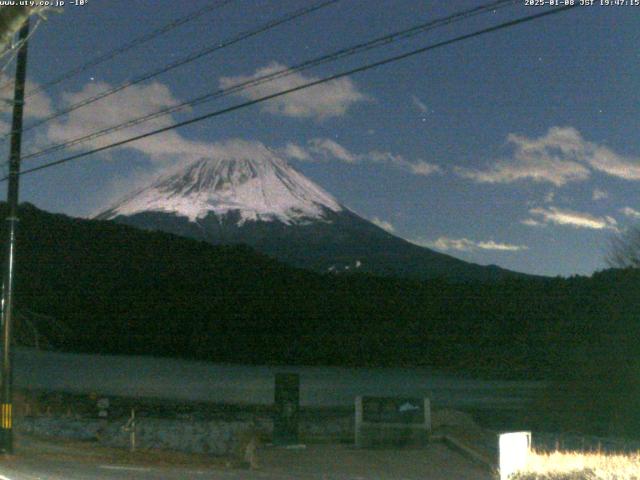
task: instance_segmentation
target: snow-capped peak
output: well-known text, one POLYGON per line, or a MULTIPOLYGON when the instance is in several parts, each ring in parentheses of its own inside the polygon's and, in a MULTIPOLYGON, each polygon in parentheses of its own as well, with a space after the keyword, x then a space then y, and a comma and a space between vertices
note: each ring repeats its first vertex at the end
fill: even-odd
POLYGON ((221 216, 235 211, 240 214, 240 223, 259 220, 278 220, 286 224, 303 223, 309 219, 322 219, 328 210, 337 212, 343 209, 331 195, 291 167, 273 151, 258 143, 245 142, 242 148, 222 148, 215 151, 212 157, 198 160, 181 169, 161 176, 150 185, 129 195, 101 214, 97 218, 110 219, 119 216, 129 216, 144 212, 164 212, 186 217, 191 221, 196 221, 212 212, 221 216))

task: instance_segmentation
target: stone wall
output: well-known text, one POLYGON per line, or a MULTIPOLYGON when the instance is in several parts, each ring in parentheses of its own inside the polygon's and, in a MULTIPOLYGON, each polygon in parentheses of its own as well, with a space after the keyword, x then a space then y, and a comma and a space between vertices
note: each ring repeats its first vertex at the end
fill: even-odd
MULTIPOLYGON (((254 426, 247 422, 170 420, 146 418, 136 426, 136 443, 138 448, 147 449, 163 449, 195 453, 206 453, 214 455, 228 455, 235 450, 240 438, 253 430, 254 426)), ((125 448, 130 448, 130 433, 123 429, 122 421, 52 416, 50 417, 29 417, 21 419, 16 425, 16 429, 20 432, 44 436, 96 442, 101 445, 125 448)))
MULTIPOLYGON (((200 420, 185 418, 179 419, 141 418, 137 419, 136 432, 136 444, 139 449, 164 449, 194 453, 205 453, 215 455, 228 455, 237 450, 239 443, 255 434, 265 443, 270 442, 273 430, 273 422, 270 417, 241 414, 235 419, 220 419, 200 420)), ((53 414, 51 415, 25 416, 16 420, 16 430, 22 433, 84 441, 92 441, 101 445, 128 448, 130 444, 130 433, 123 428, 127 418, 109 419, 89 418, 76 415, 53 414)), ((308 412, 299 421, 300 443, 321 441, 344 442, 353 441, 353 416, 328 417, 324 415, 313 415, 308 412)))

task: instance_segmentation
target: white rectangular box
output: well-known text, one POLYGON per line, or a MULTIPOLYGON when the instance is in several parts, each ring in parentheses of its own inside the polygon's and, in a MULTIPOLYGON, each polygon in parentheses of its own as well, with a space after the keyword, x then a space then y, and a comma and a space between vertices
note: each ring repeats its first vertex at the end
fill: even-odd
POLYGON ((512 432, 499 435, 498 443, 499 449, 499 464, 500 480, 508 480, 512 474, 526 467, 527 461, 531 448, 531 432, 512 432))

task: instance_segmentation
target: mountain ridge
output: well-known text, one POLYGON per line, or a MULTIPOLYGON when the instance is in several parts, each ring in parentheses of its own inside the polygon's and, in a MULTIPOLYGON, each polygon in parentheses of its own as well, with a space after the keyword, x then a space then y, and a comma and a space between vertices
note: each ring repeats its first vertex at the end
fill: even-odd
POLYGON ((307 219, 322 220, 325 210, 339 212, 344 208, 330 194, 295 170, 268 148, 261 146, 251 151, 258 158, 243 156, 232 158, 225 156, 199 159, 178 170, 159 177, 149 185, 130 194, 105 211, 97 215, 95 219, 110 219, 120 215, 129 216, 146 211, 158 211, 186 217, 193 222, 211 212, 222 215, 235 211, 240 212, 240 224, 249 221, 265 221, 278 220, 286 224, 298 223, 307 219))
POLYGON ((274 151, 262 146, 250 151, 200 159, 180 169, 159 177, 149 185, 129 195, 94 217, 100 220, 110 220, 142 229, 163 231, 215 244, 244 244, 291 265, 321 272, 345 272, 357 270, 380 275, 426 279, 440 276, 460 280, 496 280, 506 276, 527 276, 495 266, 477 265, 409 242, 390 233, 358 215, 292 167, 274 151))

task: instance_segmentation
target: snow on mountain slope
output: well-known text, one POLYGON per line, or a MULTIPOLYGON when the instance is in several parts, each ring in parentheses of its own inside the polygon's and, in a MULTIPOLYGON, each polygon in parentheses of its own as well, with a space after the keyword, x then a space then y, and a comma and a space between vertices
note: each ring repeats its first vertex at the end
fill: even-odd
POLYGON ((150 185, 137 191, 118 202, 96 218, 111 219, 121 215, 129 216, 144 212, 164 212, 186 217, 192 222, 207 216, 210 212, 220 216, 237 211, 240 216, 239 225, 256 220, 267 221, 278 220, 285 224, 302 224, 310 220, 323 220, 326 210, 338 212, 344 209, 331 195, 291 167, 273 151, 262 145, 254 144, 253 148, 242 151, 225 151, 210 158, 203 158, 178 171, 162 176, 150 185))
POLYGON ((322 272, 362 271, 379 275, 426 279, 437 277, 492 280, 513 274, 493 266, 480 266, 415 245, 384 230, 341 205, 328 193, 291 167, 275 152, 258 142, 234 140, 212 147, 206 158, 175 168, 96 216, 100 220, 111 220, 144 230, 161 231, 218 245, 243 244, 290 265, 322 272))

